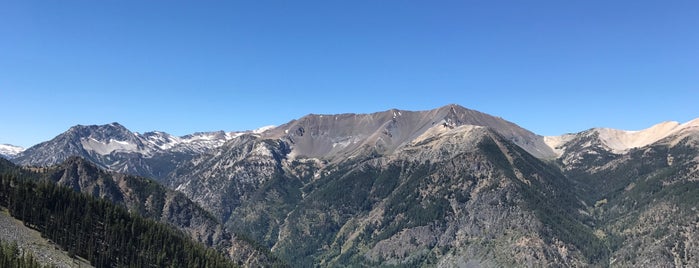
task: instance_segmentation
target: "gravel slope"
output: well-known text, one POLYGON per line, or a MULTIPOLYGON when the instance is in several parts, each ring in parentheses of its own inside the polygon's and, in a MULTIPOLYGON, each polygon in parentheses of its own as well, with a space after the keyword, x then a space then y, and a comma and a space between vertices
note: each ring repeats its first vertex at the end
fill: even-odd
POLYGON ((73 259, 67 256, 67 252, 60 250, 56 245, 41 237, 41 234, 37 231, 27 227, 20 221, 10 216, 7 210, 3 208, 0 212, 0 239, 9 243, 16 242, 22 251, 30 252, 37 260, 40 263, 44 265, 52 265, 58 267, 93 267, 85 259, 73 259))

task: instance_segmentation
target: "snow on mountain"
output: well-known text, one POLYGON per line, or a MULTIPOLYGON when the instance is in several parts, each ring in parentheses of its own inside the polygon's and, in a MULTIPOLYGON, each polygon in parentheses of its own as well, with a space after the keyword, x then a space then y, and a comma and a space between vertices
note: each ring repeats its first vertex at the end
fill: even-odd
POLYGON ((141 134, 137 133, 133 133, 135 139, 120 140, 114 139, 100 140, 88 137, 81 138, 81 143, 85 149, 101 155, 107 155, 115 152, 138 153, 148 157, 152 156, 155 153, 165 151, 197 153, 202 153, 222 145, 229 140, 237 137, 246 132, 226 132, 222 131, 208 132, 199 132, 179 137, 160 131, 153 131, 141 134))
POLYGON ((154 148, 157 148, 162 150, 166 150, 171 148, 182 141, 180 138, 169 134, 164 132, 156 131, 151 132, 147 132, 143 134, 135 134, 142 139, 148 144, 154 148))
POLYGON ((12 158, 16 156, 18 154, 25 150, 23 147, 11 145, 9 144, 0 144, 0 157, 12 158))
POLYGON ((106 155, 115 152, 124 152, 139 153, 145 156, 150 156, 155 153, 165 151, 181 152, 202 153, 222 145, 226 142, 247 132, 226 132, 222 131, 208 132, 199 132, 179 137, 160 131, 154 131, 141 134, 134 133, 138 141, 120 141, 111 139, 107 141, 100 141, 92 139, 82 139, 84 148, 95 152, 102 155, 106 155), (138 145, 143 143, 143 147, 138 145))
POLYGON ((184 152, 191 152, 202 153, 214 148, 220 147, 226 142, 247 133, 259 134, 275 127, 273 126, 266 126, 250 131, 226 132, 222 131, 206 132, 199 132, 179 137, 171 135, 167 133, 158 131, 143 133, 145 134, 136 134, 154 149, 152 150, 184 152))
POLYGON ((237 132, 231 132, 217 131, 215 132, 200 132, 180 137, 176 140, 177 142, 172 145, 172 147, 167 149, 163 148, 163 150, 167 150, 183 152, 187 151, 192 152, 202 153, 214 148, 220 147, 226 142, 238 136, 237 132))
POLYGON ((98 140, 94 138, 81 138, 81 143, 83 147, 87 150, 89 150, 101 155, 107 155, 113 152, 136 152, 144 154, 148 154, 151 152, 147 148, 143 149, 136 144, 128 141, 122 141, 114 139, 110 139, 105 141, 98 140))
POLYGON ((277 126, 271 125, 267 126, 264 126, 254 130, 252 132, 256 134, 262 133, 268 130, 275 128, 277 126))
POLYGON ((230 132, 219 131, 209 132, 200 132, 178 137, 165 132, 157 131, 142 133, 136 133, 117 123, 102 125, 76 125, 53 139, 36 145, 16 155, 11 157, 12 161, 21 165, 47 166, 60 163, 73 156, 79 156, 104 168, 119 172, 159 179, 163 178, 178 165, 196 156, 207 153, 244 134, 261 135, 254 132, 263 132, 265 128, 256 131, 230 132))
POLYGON ((113 154, 129 154, 139 158, 151 158, 159 154, 182 153, 189 155, 194 155, 204 153, 221 146, 228 141, 246 133, 261 133, 272 127, 264 127, 253 131, 233 132, 216 131, 212 132, 199 132, 179 137, 160 131, 147 132, 142 134, 130 131, 125 127, 117 123, 103 125, 75 126, 50 141, 41 143, 26 150, 9 150, 6 154, 22 164, 29 165, 49 165, 58 163, 74 155, 85 157, 94 161, 106 157, 103 164, 105 168, 125 164, 123 159, 114 158, 113 154))
POLYGON ((72 133, 73 139, 78 139, 82 148, 100 155, 107 155, 114 152, 119 153, 139 153, 145 155, 151 155, 154 150, 137 135, 118 123, 112 123, 107 125, 91 126, 77 126, 70 129, 67 133, 72 133))

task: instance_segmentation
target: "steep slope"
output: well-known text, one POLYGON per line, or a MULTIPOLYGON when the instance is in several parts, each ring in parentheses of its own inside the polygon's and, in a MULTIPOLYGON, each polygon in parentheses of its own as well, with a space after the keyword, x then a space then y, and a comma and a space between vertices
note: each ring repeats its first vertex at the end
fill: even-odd
MULTIPOLYGON (((368 135, 358 146, 344 145, 346 149, 334 151, 328 143, 336 137, 358 137, 375 130, 357 131, 367 118, 358 119, 344 129, 338 126, 320 127, 325 122, 303 123, 302 130, 292 136, 283 135, 285 125, 262 134, 242 136, 177 170, 172 185, 227 222, 228 226, 262 242, 295 266, 319 265, 323 266, 364 265, 411 265, 428 264, 445 266, 473 264, 489 267, 520 264, 543 265, 572 265, 597 262, 605 256, 605 249, 584 223, 585 216, 576 213, 581 206, 573 196, 564 192, 568 185, 563 175, 531 155, 491 128, 444 121, 423 119, 425 127, 396 126, 393 130, 394 143, 382 142, 389 139, 368 135), (503 254, 514 250, 518 255, 503 254), (324 134, 322 128, 332 133, 324 134)), ((394 122, 391 114, 387 122, 394 122)))
POLYGON ((667 137, 695 129, 699 127, 699 118, 682 124, 672 121, 660 123, 643 130, 635 131, 622 130, 607 128, 595 128, 576 134, 567 134, 559 136, 549 136, 544 138, 545 142, 559 157, 567 151, 580 151, 580 146, 587 147, 599 147, 616 154, 621 154, 635 148, 647 146, 657 142, 667 137), (588 143, 582 144, 578 141, 584 138, 588 143), (573 146, 570 145, 573 141, 573 146))
MULTIPOLYGON (((392 110, 370 114, 310 115, 266 131, 238 136, 210 153, 200 155, 188 163, 180 165, 165 179, 161 180, 170 187, 182 192, 214 213, 219 218, 226 221, 243 200, 251 198, 253 192, 266 187, 267 181, 284 180, 285 169, 292 170, 300 169, 310 171, 319 169, 328 164, 338 164, 354 158, 362 158, 372 155, 389 155, 400 148, 407 146, 414 140, 429 135, 436 130, 452 129, 465 125, 473 125, 489 127, 507 139, 515 143, 531 153, 543 157, 551 157, 555 154, 544 142, 543 137, 534 134, 508 121, 456 105, 448 105, 437 109, 417 112, 412 111, 392 110)), ((296 178, 288 182, 296 188, 305 183, 309 178, 296 178)), ((286 189, 282 199, 294 198, 296 190, 286 189)), ((237 213, 241 218, 248 214, 237 213)), ((269 220, 274 218, 260 217, 269 220)))
POLYGON ((47 166, 59 163, 73 156, 80 156, 100 164, 97 158, 110 154, 148 152, 150 148, 148 148, 132 133, 127 129, 116 123, 99 126, 75 126, 51 140, 34 146, 29 148, 17 156, 13 161, 18 164, 25 165, 47 166))
POLYGON ((154 181, 141 177, 103 171, 93 164, 79 157, 71 157, 63 163, 48 167, 31 169, 32 176, 44 178, 59 185, 69 187, 75 191, 84 193, 122 205, 132 212, 173 226, 183 231, 193 239, 227 254, 232 259, 246 265, 272 265, 276 260, 264 251, 260 251, 245 238, 241 238, 226 231, 210 213, 204 210, 180 193, 167 189, 154 181))
POLYGON ((368 149, 381 153, 389 153, 413 140, 435 126, 440 125, 451 128, 463 125, 472 125, 488 127, 526 150, 533 155, 543 158, 550 158, 554 156, 553 151, 544 143, 543 138, 501 118, 495 117, 457 105, 448 105, 437 109, 426 111, 416 111, 392 110, 369 114, 311 115, 295 120, 266 132, 264 138, 281 138, 290 143, 292 148, 292 156, 297 156, 309 158, 342 159, 358 154, 363 155, 368 149))
POLYGON ((636 131, 630 131, 601 128, 594 128, 579 133, 545 137, 545 142, 556 152, 559 165, 571 177, 581 177, 589 191, 599 193, 608 189, 606 182, 594 180, 594 175, 618 165, 620 161, 641 161, 630 157, 631 153, 655 145, 674 146, 684 139, 693 136, 699 129, 699 118, 686 123, 668 122, 661 123, 644 130, 636 131))
MULTIPOLYGON (((81 151, 92 162, 111 169, 152 176, 191 199, 240 236, 233 236, 273 251, 295 266, 471 266, 490 267, 513 266, 606 266, 637 267, 698 266, 696 246, 699 226, 696 210, 699 205, 699 119, 685 123, 665 122, 639 132, 597 128, 556 137, 541 137, 505 120, 455 105, 427 111, 392 110, 370 114, 308 115, 283 125, 245 133, 210 132, 177 137, 159 131, 141 134, 120 130, 118 125, 90 126, 88 131, 69 131, 31 153, 23 152, 17 159, 57 159, 81 151), (109 135, 100 135, 98 128, 109 128, 109 135)), ((190 205, 189 200, 175 201, 180 195, 160 188, 148 180, 109 173, 88 178, 89 167, 70 167, 40 170, 48 177, 64 185, 125 204, 130 209, 173 223, 198 226, 200 219, 181 218, 177 212, 190 205)), ((187 231, 201 241, 216 240, 208 226, 202 231, 187 231)))
POLYGON ((189 163, 180 167, 173 173, 175 177, 170 180, 170 186, 183 193, 209 210, 218 218, 224 221, 228 220, 234 208, 240 205, 244 201, 256 190, 264 186, 266 182, 275 178, 283 173, 281 165, 284 157, 289 153, 286 144, 278 140, 265 140, 256 135, 248 134, 235 139, 221 147, 213 155, 203 155, 189 163))
POLYGON ((537 157, 548 158, 555 156, 552 150, 544 143, 543 138, 502 119, 454 105, 449 105, 434 110, 413 112, 413 111, 392 110, 371 114, 309 115, 279 127, 267 127, 252 131, 226 133, 222 131, 198 133, 181 137, 176 137, 163 132, 133 133, 117 122, 105 125, 75 126, 51 140, 32 147, 16 155, 13 159, 16 164, 25 165, 44 166, 57 164, 73 156, 80 156, 104 168, 123 173, 148 177, 170 184, 171 174, 180 164, 207 153, 244 134, 260 135, 269 139, 281 139, 293 148, 292 157, 298 155, 302 158, 321 158, 331 160, 337 160, 370 152, 389 153, 422 134, 434 125, 453 127, 464 125, 476 125, 489 127, 537 157))
MULTIPOLYGON (((6 243, 11 245, 16 243, 18 250, 26 255, 31 255, 36 262, 46 267, 93 267, 87 262, 81 259, 75 258, 71 258, 67 252, 57 248, 47 239, 41 236, 39 232, 26 226, 20 221, 12 217, 7 210, 3 209, 0 212, 0 244, 6 243)), ((10 265, 3 261, 3 265, 8 265, 7 267, 23 267, 18 265, 16 266, 10 265)), ((6 254, 9 252, 3 252, 6 254)))
MULTIPOLYGON (((7 209, 10 215, 18 220, 22 221, 24 225, 40 232, 42 236, 56 243, 53 247, 67 251, 69 258, 82 257, 96 267, 235 267, 234 263, 221 253, 194 241, 181 232, 165 225, 129 212, 124 208, 103 199, 98 199, 46 181, 38 181, 30 176, 22 176, 6 170, 0 170, 0 206, 7 209)), ((73 261, 71 266, 80 266, 79 262, 73 261)), ((10 266, 4 259, 3 267, 10 266)), ((41 250, 31 246, 25 249, 41 250)), ((43 255, 47 253, 39 251, 38 255, 43 255)), ((26 267, 39 267, 34 265, 26 267)))
POLYGON ((520 265, 543 266, 569 266, 593 263, 605 257, 604 249, 590 229, 582 224, 583 216, 577 214, 578 201, 563 192, 567 185, 563 176, 489 129, 471 126, 462 126, 420 139, 389 156, 359 159, 326 168, 320 177, 304 186, 304 197, 282 224, 279 238, 273 249, 294 262, 303 264, 318 263, 327 266, 354 264, 373 265, 402 265, 413 266, 429 264, 448 267, 470 265, 493 267, 520 265), (293 246, 297 241, 306 241, 300 246, 293 246))
POLYGON ((41 175, 57 184, 71 188, 76 191, 90 194, 96 197, 109 200, 118 204, 122 204, 130 210, 144 216, 172 224, 184 230, 197 240, 203 242, 211 241, 218 242, 224 238, 221 230, 219 230, 215 219, 206 212, 180 194, 165 188, 153 181, 145 178, 115 173, 109 173, 102 170, 93 164, 81 158, 71 157, 63 163, 39 170, 41 175))
POLYGON ((564 149, 559 161, 567 176, 576 183, 578 192, 588 205, 588 212, 595 217, 597 235, 605 240, 611 249, 610 265, 622 267, 694 267, 699 265, 695 257, 699 254, 695 245, 699 238, 699 219, 696 211, 699 205, 699 129, 695 120, 684 124, 664 123, 640 132, 607 131, 591 130, 574 135, 562 145, 564 149), (627 144, 622 147, 613 147, 620 144, 627 144))

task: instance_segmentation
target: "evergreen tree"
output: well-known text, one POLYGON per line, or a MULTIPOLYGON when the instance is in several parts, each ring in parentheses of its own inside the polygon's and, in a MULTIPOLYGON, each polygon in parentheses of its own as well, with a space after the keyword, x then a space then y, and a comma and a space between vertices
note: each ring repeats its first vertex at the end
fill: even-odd
MULTIPOLYGON (((78 193, 69 188, 61 187, 49 182, 36 182, 20 178, 20 174, 0 174, 0 205, 7 208, 12 216, 22 221, 28 226, 37 230, 68 252, 69 256, 81 256, 97 267, 141 267, 145 266, 166 267, 231 267, 236 266, 218 252, 192 240, 180 231, 160 223, 130 213, 124 208, 104 200, 78 193)), ((40 267, 36 261, 29 255, 20 254, 16 246, 2 244, 0 251, 0 267, 40 267)))

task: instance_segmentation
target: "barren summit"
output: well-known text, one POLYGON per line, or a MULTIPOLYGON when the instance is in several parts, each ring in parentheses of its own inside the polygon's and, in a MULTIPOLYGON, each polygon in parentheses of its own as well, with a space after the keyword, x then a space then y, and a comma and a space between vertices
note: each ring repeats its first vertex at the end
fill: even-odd
POLYGON ((292 145, 292 155, 299 156, 332 159, 350 157, 368 150, 380 153, 389 153, 408 144, 426 133, 438 132, 445 129, 452 129, 459 126, 468 125, 488 127, 526 150, 533 155, 542 158, 550 158, 555 155, 549 146, 545 144, 543 138, 509 121, 457 105, 453 104, 434 109, 423 111, 410 111, 394 109, 370 114, 351 114, 323 115, 311 114, 285 124, 266 132, 264 136, 270 138, 281 138, 289 141, 292 145))

